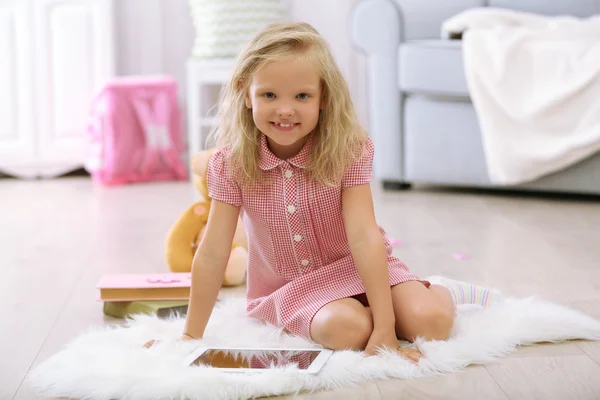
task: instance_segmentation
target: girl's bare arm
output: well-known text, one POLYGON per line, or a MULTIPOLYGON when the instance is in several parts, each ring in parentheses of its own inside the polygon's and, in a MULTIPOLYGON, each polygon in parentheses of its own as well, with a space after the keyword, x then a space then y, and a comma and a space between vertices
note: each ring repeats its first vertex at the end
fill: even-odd
POLYGON ((345 225, 349 246, 356 266, 366 291, 366 295, 373 314, 374 331, 395 332, 395 318, 392 301, 389 277, 387 254, 382 235, 375 220, 372 196, 369 184, 363 184, 344 189, 342 193, 342 202, 345 225))
POLYGON ((191 338, 198 338, 202 337, 216 301, 230 255, 233 238, 236 230, 240 207, 213 200, 205 233, 193 259, 192 268, 192 280, 190 296, 184 332, 184 336, 191 338))

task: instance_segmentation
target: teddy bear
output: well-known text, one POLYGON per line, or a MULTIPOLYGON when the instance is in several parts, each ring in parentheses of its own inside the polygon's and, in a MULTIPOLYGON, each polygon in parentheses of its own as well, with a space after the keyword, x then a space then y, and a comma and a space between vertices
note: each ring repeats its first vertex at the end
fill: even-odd
MULTIPOLYGON (((207 222, 212 200, 209 195, 207 184, 207 172, 209 160, 215 149, 211 149, 198 152, 192 157, 191 166, 193 185, 201 197, 201 200, 193 204, 183 212, 167 234, 165 245, 165 252, 166 262, 171 272, 190 272, 195 252, 203 236, 207 222)), ((230 256, 222 284, 224 286, 237 286, 244 283, 246 276, 246 266, 248 258, 248 249, 247 238, 241 221, 238 217, 238 223, 234 237, 230 256)))

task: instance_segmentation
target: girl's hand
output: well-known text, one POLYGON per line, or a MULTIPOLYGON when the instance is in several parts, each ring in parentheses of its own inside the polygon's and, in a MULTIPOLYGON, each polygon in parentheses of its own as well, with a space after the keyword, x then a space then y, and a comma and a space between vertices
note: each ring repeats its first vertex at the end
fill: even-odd
MULTIPOLYGON (((149 348, 156 344, 157 344, 161 341, 157 340, 151 340, 147 342, 144 345, 145 348, 149 348)), ((183 334, 181 338, 179 339, 183 341, 194 340, 194 338, 186 334, 183 334)))
POLYGON ((418 365, 419 360, 423 358, 423 354, 417 349, 405 348, 399 347, 398 340, 394 331, 380 331, 374 330, 370 337, 365 350, 365 354, 369 356, 377 354, 380 350, 385 349, 394 351, 404 358, 418 365))

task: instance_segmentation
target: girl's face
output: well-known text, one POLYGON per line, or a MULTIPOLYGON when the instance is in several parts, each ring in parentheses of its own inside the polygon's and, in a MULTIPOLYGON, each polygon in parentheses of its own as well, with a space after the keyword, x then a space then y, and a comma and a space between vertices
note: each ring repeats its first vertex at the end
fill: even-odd
POLYGON ((322 101, 321 79, 309 60, 302 58, 295 58, 288 60, 274 61, 266 64, 253 75, 246 98, 246 106, 252 109, 254 123, 262 133, 266 135, 270 150, 279 158, 286 159, 294 156, 300 151, 306 142, 310 133, 314 130, 317 124, 320 110, 323 106, 322 101))

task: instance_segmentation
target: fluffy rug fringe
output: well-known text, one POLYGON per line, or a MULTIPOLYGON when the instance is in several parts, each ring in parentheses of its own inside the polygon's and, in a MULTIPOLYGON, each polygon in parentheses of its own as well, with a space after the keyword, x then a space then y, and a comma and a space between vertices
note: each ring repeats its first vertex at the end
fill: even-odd
MULTIPOLYGON (((395 378, 408 379, 432 376, 461 370, 471 364, 484 364, 515 351, 516 347, 542 342, 556 342, 574 339, 600 340, 600 322, 578 311, 532 297, 523 299, 508 298, 503 303, 487 309, 459 308, 455 325, 449 340, 436 342, 418 341, 404 346, 417 346, 426 357, 416 366, 394 354, 384 354, 379 357, 364 357, 360 352, 344 351, 336 352, 318 376, 300 375, 294 368, 274 369, 260 375, 228 374, 211 368, 182 366, 182 361, 199 342, 181 342, 177 340, 183 330, 184 318, 164 320, 149 316, 137 316, 125 326, 91 329, 74 340, 58 353, 41 363, 28 377, 26 383, 40 395, 95 400, 124 399, 242 399, 336 388, 357 385, 369 380, 395 378), (162 339, 157 346, 147 350, 141 345, 150 339, 162 339)), ((285 334, 280 330, 246 317, 244 299, 221 302, 214 311, 203 341, 207 345, 290 347, 318 347, 305 339, 285 334)))

